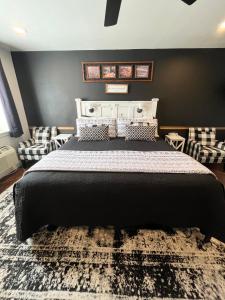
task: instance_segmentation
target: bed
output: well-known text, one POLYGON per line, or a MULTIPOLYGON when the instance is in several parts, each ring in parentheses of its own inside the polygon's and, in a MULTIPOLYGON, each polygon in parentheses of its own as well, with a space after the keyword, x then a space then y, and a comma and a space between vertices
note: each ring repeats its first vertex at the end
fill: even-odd
MULTIPOLYGON (((199 227, 203 233, 217 238, 225 242, 225 202, 223 185, 211 174, 190 173, 142 172, 128 172, 116 171, 110 172, 83 171, 46 169, 42 168, 27 172, 23 178, 14 185, 14 195, 17 231, 17 238, 22 241, 28 238, 41 227, 47 224, 52 224, 56 226, 75 226, 79 225, 96 226, 106 226, 111 225, 119 227, 133 227, 155 225, 174 227, 199 227)), ((56 152, 60 155, 67 152, 74 154, 81 152, 94 153, 99 151, 103 153, 128 151, 138 153, 166 153, 170 154, 176 152, 166 143, 159 138, 156 142, 134 141, 126 141, 122 138, 116 138, 109 141, 102 141, 80 142, 74 137, 56 152)))

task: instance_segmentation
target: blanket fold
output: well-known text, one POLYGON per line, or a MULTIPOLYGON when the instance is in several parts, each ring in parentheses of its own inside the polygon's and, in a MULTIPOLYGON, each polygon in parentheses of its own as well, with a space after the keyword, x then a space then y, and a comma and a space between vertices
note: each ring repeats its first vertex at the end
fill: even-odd
POLYGON ((145 173, 170 173, 193 174, 209 174, 214 175, 210 170, 186 154, 181 152, 169 151, 152 151, 148 152, 142 151, 81 151, 61 150, 57 150, 52 152, 38 162, 27 171, 26 174, 31 172, 40 171, 71 171, 94 172, 122 172, 145 173))

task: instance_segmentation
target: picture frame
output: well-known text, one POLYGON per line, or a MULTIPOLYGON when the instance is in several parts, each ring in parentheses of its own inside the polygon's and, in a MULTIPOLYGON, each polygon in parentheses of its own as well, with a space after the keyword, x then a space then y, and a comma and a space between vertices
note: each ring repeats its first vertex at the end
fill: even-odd
POLYGON ((83 82, 91 83, 102 82, 151 82, 153 79, 153 73, 154 61, 123 61, 125 62, 118 61, 92 62, 88 61, 86 62, 81 62, 82 68, 83 82))
POLYGON ((105 93, 108 94, 127 94, 128 92, 128 84, 105 84, 105 93))
POLYGON ((100 79, 101 78, 100 65, 89 65, 89 64, 85 66, 85 68, 86 78, 91 80, 94 79, 92 80, 96 79, 100 79))
POLYGON ((121 79, 131 79, 133 76, 133 65, 119 65, 118 76, 121 79))
POLYGON ((116 65, 102 65, 102 78, 105 79, 116 79, 117 74, 116 69, 116 65))
POLYGON ((138 79, 145 79, 149 78, 149 69, 150 69, 148 64, 136 64, 135 67, 135 78, 138 79))

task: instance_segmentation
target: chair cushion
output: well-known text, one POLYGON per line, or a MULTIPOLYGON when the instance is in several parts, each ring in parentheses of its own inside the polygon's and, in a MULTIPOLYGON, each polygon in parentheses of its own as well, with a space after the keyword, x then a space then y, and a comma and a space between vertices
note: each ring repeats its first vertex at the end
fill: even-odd
POLYGON ((19 156, 20 160, 24 160, 35 161, 41 160, 45 155, 39 155, 38 154, 34 155, 36 154, 32 155, 28 154, 24 155, 20 154, 19 156))
POLYGON ((35 144, 29 147, 23 148, 18 148, 18 153, 24 155, 29 155, 27 154, 34 155, 45 155, 49 153, 49 147, 47 145, 43 144, 35 144))
POLYGON ((203 146, 214 146, 216 142, 216 129, 214 128, 195 128, 195 140, 199 141, 203 146))
POLYGON ((225 158, 225 151, 220 149, 213 146, 202 146, 200 153, 200 155, 205 157, 208 158, 210 157, 215 158, 225 158))
POLYGON ((204 146, 214 146, 216 142, 216 136, 214 132, 201 132, 203 133, 198 134, 198 136, 197 140, 204 146))
POLYGON ((36 129, 34 135, 34 139, 36 144, 40 144, 45 143, 49 141, 50 141, 51 135, 51 133, 49 129, 36 129))

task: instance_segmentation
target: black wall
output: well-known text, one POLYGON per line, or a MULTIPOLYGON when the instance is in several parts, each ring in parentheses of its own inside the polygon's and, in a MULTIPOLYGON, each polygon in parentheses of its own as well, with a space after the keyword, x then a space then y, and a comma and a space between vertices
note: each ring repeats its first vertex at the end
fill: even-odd
POLYGON ((30 125, 74 125, 76 114, 74 98, 78 97, 88 100, 147 100, 155 97, 160 98, 158 109, 158 117, 160 125, 178 125, 183 126, 187 125, 204 126, 225 126, 225 49, 182 49, 180 50, 129 50, 107 51, 75 51, 53 52, 16 52, 12 53, 13 60, 29 124, 30 125), (105 95, 104 90, 104 83, 82 83, 81 61, 138 61, 141 60, 155 60, 153 82, 147 83, 129 83, 129 95, 105 95))

